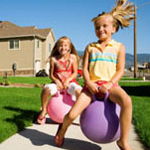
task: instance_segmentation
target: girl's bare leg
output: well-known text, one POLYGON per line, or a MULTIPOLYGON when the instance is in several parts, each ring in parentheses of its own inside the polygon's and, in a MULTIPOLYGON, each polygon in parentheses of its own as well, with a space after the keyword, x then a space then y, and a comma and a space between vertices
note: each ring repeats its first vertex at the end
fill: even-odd
POLYGON ((76 98, 77 100, 82 90, 82 88, 79 88, 77 89, 75 95, 76 93, 76 98))
POLYGON ((40 113, 38 118, 41 119, 44 117, 45 117, 47 111, 46 110, 47 105, 49 101, 50 91, 48 88, 44 88, 41 94, 41 101, 42 109, 40 113))
POLYGON ((120 138, 117 142, 117 145, 121 147, 122 147, 123 150, 131 150, 131 149, 128 142, 130 127, 131 122, 132 118, 132 101, 131 99, 127 94, 122 88, 118 86, 119 87, 115 87, 109 90, 111 91, 109 91, 110 95, 109 96, 110 100, 120 105, 121 108, 120 121, 121 134, 120 138))
POLYGON ((69 126, 78 115, 81 114, 81 113, 90 103, 92 99, 90 94, 87 92, 82 92, 79 96, 77 100, 69 112, 65 117, 62 125, 60 130, 57 134, 56 136, 60 137, 57 140, 55 137, 55 141, 56 145, 60 146, 59 145, 60 141, 62 141, 69 126))

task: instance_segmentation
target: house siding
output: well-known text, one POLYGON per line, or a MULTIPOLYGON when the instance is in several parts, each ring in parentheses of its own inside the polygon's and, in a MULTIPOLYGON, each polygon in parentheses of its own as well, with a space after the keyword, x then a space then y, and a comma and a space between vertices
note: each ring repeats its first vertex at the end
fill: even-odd
POLYGON ((0 58, 0 70, 1 72, 5 71, 10 72, 12 71, 12 67, 13 63, 16 63, 17 65, 17 70, 23 72, 21 71, 29 70, 31 73, 34 70, 33 65, 34 64, 33 61, 34 55, 33 51, 34 49, 34 42, 33 38, 28 39, 26 38, 21 38, 23 39, 19 39, 19 49, 15 50, 10 50, 9 47, 9 40, 11 39, 4 40, 1 42, 0 43, 0 51, 1 49, 0 58))
POLYGON ((42 41, 38 39, 35 39, 35 60, 41 60, 42 56, 41 58, 42 52, 42 41), (37 43, 39 40, 39 48, 37 47, 37 43))
POLYGON ((49 74, 49 63, 48 65, 49 61, 48 62, 49 58, 49 57, 51 53, 53 47, 55 43, 55 39, 54 41, 51 31, 49 34, 50 35, 48 35, 46 40, 44 42, 43 40, 42 47, 42 56, 41 54, 42 58, 41 60, 42 64, 41 62, 41 68, 45 69, 46 73, 49 74), (51 44, 51 52, 49 49, 49 44, 51 44))
POLYGON ((51 52, 49 50, 49 42, 51 45, 51 47, 53 47, 55 42, 55 38, 52 29, 48 28, 49 29, 38 29, 31 27, 20 27, 6 21, 7 22, 4 22, 0 23, 1 26, 0 31, 0 75, 4 75, 7 72, 8 75, 13 75, 12 65, 15 63, 17 64, 17 68, 15 72, 15 75, 20 76, 35 76, 37 71, 41 69, 43 69, 47 70, 47 60, 51 52), (10 50, 9 47, 9 41, 12 40, 16 40, 14 39, 19 39, 19 49, 14 50, 10 50), (37 44, 37 43, 39 42, 39 48, 37 44), (7 32, 10 31, 12 32, 7 32))

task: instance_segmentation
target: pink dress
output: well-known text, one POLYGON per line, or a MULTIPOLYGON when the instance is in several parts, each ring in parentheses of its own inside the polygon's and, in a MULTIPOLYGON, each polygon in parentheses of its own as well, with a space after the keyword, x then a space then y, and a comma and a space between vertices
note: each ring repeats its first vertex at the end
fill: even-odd
MULTIPOLYGON (((57 58, 55 63, 54 70, 54 76, 57 78, 63 83, 65 82, 65 80, 71 76, 73 72, 73 59, 71 59, 71 55, 70 55, 68 60, 65 61, 57 60, 57 58)), ((77 79, 73 79, 73 80, 69 82, 74 82, 78 84, 76 80, 77 79)))

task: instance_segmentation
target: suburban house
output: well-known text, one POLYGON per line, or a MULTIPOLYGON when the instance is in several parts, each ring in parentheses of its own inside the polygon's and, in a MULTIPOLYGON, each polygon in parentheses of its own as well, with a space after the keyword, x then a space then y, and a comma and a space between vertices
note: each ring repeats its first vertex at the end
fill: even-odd
POLYGON ((1 21, 0 24, 0 75, 4 75, 7 72, 8 75, 13 75, 15 71, 15 75, 22 76, 35 76, 38 71, 44 69, 49 75, 49 59, 48 59, 52 49, 55 43, 55 37, 52 28, 41 29, 37 29, 37 27, 35 26, 21 27, 12 23, 8 21, 1 21))

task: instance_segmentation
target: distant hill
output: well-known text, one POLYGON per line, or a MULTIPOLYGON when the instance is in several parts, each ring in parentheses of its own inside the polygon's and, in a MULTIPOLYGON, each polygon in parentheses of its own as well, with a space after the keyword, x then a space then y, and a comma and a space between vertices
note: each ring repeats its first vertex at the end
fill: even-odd
MULTIPOLYGON (((150 54, 137 54, 137 58, 138 64, 142 64, 141 65, 145 62, 150 62, 150 54)), ((134 55, 127 53, 126 54, 126 68, 128 68, 132 66, 134 66, 134 55)), ((84 51, 78 51, 78 55, 81 56, 85 55, 84 54, 84 51)))
MULTIPOLYGON (((142 65, 142 64, 146 62, 150 62, 150 54, 137 54, 137 63, 142 65)), ((134 66, 134 55, 127 53, 126 54, 126 68, 128 68, 132 66, 134 66)))
POLYGON ((84 55, 84 51, 77 51, 77 52, 79 56, 83 56, 84 55))

